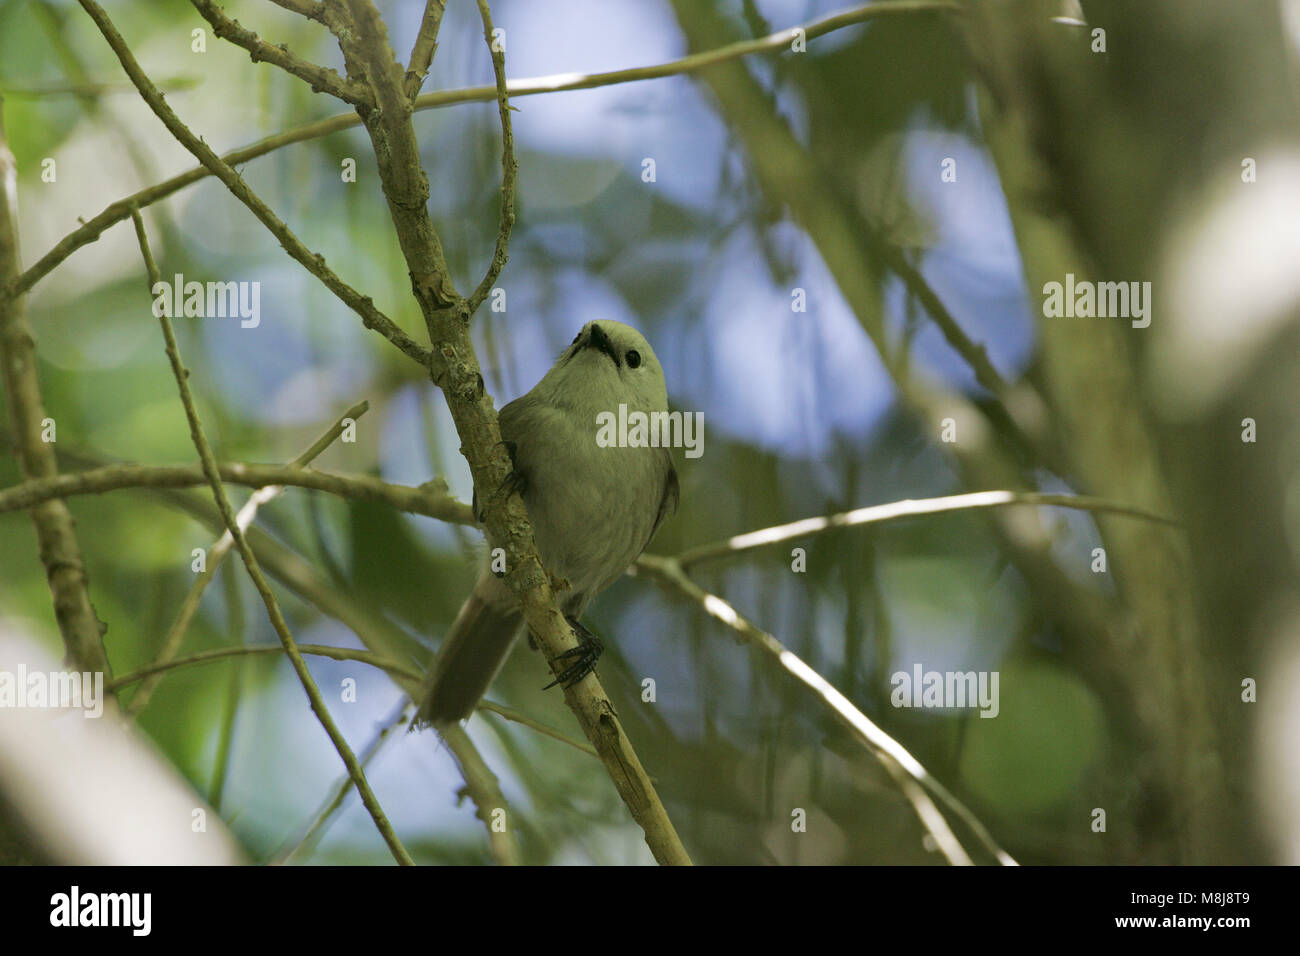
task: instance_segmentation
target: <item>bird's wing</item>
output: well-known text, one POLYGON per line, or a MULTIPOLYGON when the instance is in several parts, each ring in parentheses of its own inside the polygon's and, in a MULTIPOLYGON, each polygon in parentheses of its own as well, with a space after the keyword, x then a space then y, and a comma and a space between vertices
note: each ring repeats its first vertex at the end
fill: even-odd
POLYGON ((663 492, 655 521, 646 545, 652 540, 658 529, 665 519, 676 511, 679 503, 680 495, 680 487, 678 477, 669 450, 661 447, 660 451, 665 461, 666 469, 663 492))

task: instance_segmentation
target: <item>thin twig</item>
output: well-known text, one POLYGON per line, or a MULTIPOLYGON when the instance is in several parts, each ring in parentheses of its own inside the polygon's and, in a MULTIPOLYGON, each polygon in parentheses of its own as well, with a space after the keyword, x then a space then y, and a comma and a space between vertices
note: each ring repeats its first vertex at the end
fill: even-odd
MULTIPOLYGON (((181 645, 208 585, 215 576, 233 545, 233 539, 227 530, 207 549, 205 567, 192 584, 158 652, 156 663, 164 663, 174 657, 181 645)), ((359 419, 369 409, 369 403, 363 400, 348 410, 300 456, 288 465, 292 468, 304 468, 343 433, 346 421, 359 419)), ((284 485, 269 485, 256 490, 236 515, 240 529, 246 530, 253 522, 260 506, 271 501, 283 492, 284 485)), ((156 679, 147 679, 141 684, 124 708, 126 714, 136 715, 148 704, 157 683, 156 679)))
MULTIPOLYGON (((285 853, 282 846, 273 861, 275 865, 287 865, 317 841, 327 828, 353 788, 351 777, 346 773, 334 789, 333 797, 325 803, 298 843, 285 853)), ((393 739, 391 731, 402 722, 406 710, 413 705, 404 699, 392 715, 381 726, 375 736, 362 752, 361 763, 363 767, 368 767, 386 741, 393 739)))
POLYGON ((465 793, 469 795, 476 808, 476 815, 488 831, 490 851, 498 864, 516 866, 521 864, 520 850, 514 834, 508 808, 497 778, 472 743, 464 729, 458 725, 452 725, 441 730, 441 736, 456 761, 465 784, 465 793))
POLYGON ((692 548, 676 556, 676 560, 683 568, 814 535, 840 528, 882 523, 913 516, 1014 505, 1054 506, 1094 512, 1111 513, 1169 525, 1179 525, 1177 520, 1148 510, 1096 497, 1007 491, 984 491, 918 500, 909 499, 856 509, 851 511, 807 519, 746 533, 721 541, 692 548))
POLYGON ((323 67, 299 57, 284 44, 273 45, 264 41, 254 32, 243 27, 237 20, 227 17, 219 5, 211 0, 191 0, 192 5, 211 26, 217 36, 246 50, 254 63, 265 62, 274 65, 308 83, 313 92, 326 92, 352 105, 366 105, 365 88, 342 77, 334 69, 323 67))
MULTIPOLYGON (((771 634, 762 630, 738 613, 732 605, 694 583, 675 559, 643 556, 636 565, 660 582, 670 586, 776 661, 779 666, 817 696, 841 725, 878 758, 892 776, 898 779, 896 768, 959 816, 988 850, 1004 865, 1015 865, 1015 860, 999 847, 976 817, 925 769, 906 748, 874 723, 830 683, 771 634)), ((918 799, 918 791, 911 787, 903 787, 904 796, 911 802, 922 824, 953 864, 972 862, 942 816, 928 799, 918 799)))
POLYGON ((469 313, 473 314, 490 293, 493 285, 507 262, 509 239, 515 220, 514 202, 516 190, 517 164, 514 152, 514 144, 505 73, 504 53, 494 45, 493 25, 487 0, 477 0, 484 32, 494 70, 498 110, 502 132, 502 178, 499 228, 491 261, 483 279, 468 300, 469 313))
MULTIPOLYGON (((594 88, 686 74, 755 53, 777 52, 789 48, 793 30, 785 30, 762 39, 735 43, 657 65, 597 73, 565 73, 507 81, 507 93, 511 98, 594 88)), ((96 239, 109 227, 128 218, 131 206, 143 209, 214 173, 204 164, 117 201, 73 231, 10 284, 14 294, 25 292, 75 251, 96 239)), ((362 121, 355 112, 347 112, 278 133, 225 154, 222 158, 228 166, 237 166, 292 144, 307 141, 360 125, 362 121)), ((925 0, 921 2, 870 3, 803 26, 808 40, 877 17, 909 12, 957 11, 960 7, 949 0, 925 0)), ((495 84, 428 93, 418 96, 412 105, 416 112, 466 103, 491 101, 499 97, 495 84)), ((403 349, 421 364, 427 366, 428 359, 403 349)))
MULTIPOLYGON (((449 494, 443 484, 435 481, 416 487, 394 484, 366 475, 348 475, 296 468, 290 465, 264 465, 241 463, 218 463, 218 471, 224 482, 248 487, 289 486, 323 491, 347 499, 387 504, 403 512, 422 515, 457 524, 473 524, 473 518, 470 507, 449 494)), ((170 465, 142 465, 122 463, 83 471, 58 474, 48 478, 37 478, 0 491, 0 513, 27 509, 42 502, 85 494, 98 494, 121 489, 194 487, 206 483, 200 466, 170 465)))
MULTIPOLYGON (((162 662, 156 662, 116 678, 105 687, 113 691, 118 691, 148 677, 170 673, 176 670, 228 659, 255 656, 271 656, 284 653, 284 649, 280 644, 254 645, 241 645, 211 649, 162 662)), ((406 682, 413 687, 423 681, 424 675, 413 667, 379 656, 372 651, 313 644, 298 644, 299 650, 305 654, 339 660, 357 661, 370 665, 406 682)), ((484 699, 477 706, 478 710, 491 713, 564 743, 592 757, 599 757, 590 745, 575 739, 514 709, 484 699)))
POLYGON ((520 724, 568 745, 592 757, 599 759, 599 754, 588 744, 576 740, 547 725, 535 720, 516 710, 482 699, 477 706, 477 710, 493 713, 507 720, 520 724))
MULTIPOLYGON (((247 570, 263 600, 269 618, 303 686, 313 710, 352 776, 366 806, 395 859, 402 865, 413 865, 367 782, 355 756, 335 724, 290 632, 276 599, 238 522, 219 475, 215 458, 204 434, 188 381, 189 372, 183 365, 169 317, 164 312, 159 318, 168 357, 190 428, 192 440, 212 489, 214 500, 247 570)), ((146 270, 150 291, 160 281, 158 269, 150 251, 143 221, 138 211, 133 210, 133 220, 146 270)), ((91 0, 82 0, 82 4, 92 15, 111 44, 116 33, 106 14, 91 0)), ((118 56, 130 56, 120 38, 115 37, 122 48, 118 56)))
MULTIPOLYGON (((280 644, 244 644, 234 646, 211 649, 172 659, 165 662, 156 662, 116 678, 105 686, 118 690, 151 676, 169 673, 175 670, 232 658, 281 654, 286 651, 280 644)), ((423 676, 418 670, 397 661, 384 658, 368 650, 312 644, 297 644, 300 653, 343 661, 358 661, 382 670, 391 675, 419 682, 423 676)))

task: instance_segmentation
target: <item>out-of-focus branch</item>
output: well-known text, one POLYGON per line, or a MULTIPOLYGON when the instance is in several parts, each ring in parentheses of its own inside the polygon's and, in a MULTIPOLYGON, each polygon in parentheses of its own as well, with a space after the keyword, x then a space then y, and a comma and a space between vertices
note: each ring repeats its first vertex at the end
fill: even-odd
POLYGON ((441 730, 441 735, 453 754, 465 782, 465 788, 476 808, 476 815, 487 829, 492 854, 500 865, 519 865, 521 861, 520 852, 513 830, 506 803, 497 778, 482 758, 477 749, 472 746, 464 729, 457 724, 441 730), (504 820, 498 819, 498 814, 504 815, 504 820))
POLYGON ((642 555, 637 564, 638 571, 644 571, 658 582, 669 586, 747 640, 750 644, 770 657, 785 671, 813 693, 851 735, 877 757, 911 804, 921 822, 951 864, 968 865, 973 862, 931 799, 931 794, 963 821, 986 849, 1003 865, 1016 865, 1016 861, 999 847, 977 817, 953 795, 900 743, 875 724, 831 684, 768 632, 762 630, 738 613, 732 605, 694 583, 675 559, 642 555))
MULTIPOLYGON (((317 717, 355 781, 359 793, 376 826, 399 864, 414 865, 397 837, 369 786, 354 754, 334 722, 304 660, 298 650, 284 617, 231 506, 218 472, 216 460, 206 439, 189 384, 189 373, 183 364, 169 317, 163 314, 158 316, 165 343, 165 348, 185 411, 193 442, 223 521, 265 606, 269 618, 281 641, 317 717)), ((151 291, 160 280, 158 269, 152 257, 142 219, 138 211, 133 211, 133 219, 151 291)), ((107 37, 112 27, 103 11, 95 18, 107 37)), ((83 5, 95 7, 93 0, 84 0, 83 5)))
MULTIPOLYGON (((35 341, 25 313, 23 296, 4 293, 4 287, 19 271, 17 189, 16 162, 8 147, 0 115, 0 367, 0 376, 13 424, 17 457, 24 477, 35 480, 56 478, 57 466, 53 442, 44 440, 43 432, 52 425, 45 408, 39 380, 35 341)), ((44 501, 29 508, 57 619, 68 659, 80 669, 111 675, 103 640, 103 627, 90 600, 86 569, 70 511, 63 501, 44 501)))
POLYGON ((915 516, 1015 505, 1063 507, 1094 512, 1118 514, 1164 524, 1178 525, 1176 520, 1147 510, 1095 497, 1008 491, 985 491, 917 500, 909 499, 861 508, 846 512, 811 518, 741 534, 725 540, 692 548, 678 555, 675 560, 684 568, 697 564, 816 535, 840 528, 882 523, 915 516))
MULTIPOLYGON (((208 584, 215 576, 233 544, 233 539, 227 530, 208 548, 206 563, 189 590, 160 648, 155 663, 164 663, 173 658, 179 649, 208 584)), ((301 455, 288 465, 293 468, 304 468, 343 433, 346 422, 357 419, 369 409, 369 403, 364 401, 352 407, 301 455)), ((257 489, 235 516, 239 527, 246 531, 253 521, 261 505, 271 501, 283 492, 285 486, 273 485, 257 489)), ((147 704, 156 685, 156 679, 146 679, 132 696, 124 710, 129 714, 138 714, 147 704)))
POLYGON ((324 92, 353 105, 365 103, 365 88, 343 78, 335 70, 317 65, 298 56, 284 44, 273 45, 264 41, 254 32, 245 28, 237 21, 226 16, 221 7, 211 0, 191 0, 192 5, 211 26, 217 36, 246 50, 254 63, 265 62, 274 65, 308 83, 313 92, 324 92))
MULTIPOLYGON (((1170 805, 1175 862, 1202 864, 1230 860, 1240 851, 1233 838, 1216 728, 1215 695, 1209 692, 1200 615, 1186 535, 1176 528, 1139 528, 1126 521, 1102 520, 1100 529, 1127 617, 1128 638, 1115 644, 1114 668, 1126 681, 1126 691, 1150 741, 1156 788, 1170 805)), ((1052 8, 1036 1, 1005 3, 996 9, 968 3, 967 41, 984 83, 977 91, 981 125, 1000 177, 1030 291, 1071 273, 1088 281, 1095 266, 1078 241, 1072 212, 1053 188, 1051 166, 1035 145, 1032 130, 1041 110, 1060 108, 1057 100, 1039 101, 1034 94, 1052 81, 1042 64, 1059 54, 1053 45, 1062 30, 1045 15, 1052 8)), ((1038 327, 1045 383, 1062 425, 1063 443, 1081 485, 1101 495, 1168 512, 1172 499, 1133 369, 1129 326, 1108 322, 1083 325, 1046 318, 1038 327)))

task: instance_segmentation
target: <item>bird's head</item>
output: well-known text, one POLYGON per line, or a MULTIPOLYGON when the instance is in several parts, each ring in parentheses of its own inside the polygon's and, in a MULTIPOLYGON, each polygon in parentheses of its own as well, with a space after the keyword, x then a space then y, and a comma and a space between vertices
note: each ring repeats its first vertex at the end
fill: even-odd
POLYGON ((619 404, 626 404, 629 410, 667 411, 667 396, 663 371, 652 348, 639 331, 623 323, 604 319, 587 322, 540 384, 559 403, 616 411, 619 404))

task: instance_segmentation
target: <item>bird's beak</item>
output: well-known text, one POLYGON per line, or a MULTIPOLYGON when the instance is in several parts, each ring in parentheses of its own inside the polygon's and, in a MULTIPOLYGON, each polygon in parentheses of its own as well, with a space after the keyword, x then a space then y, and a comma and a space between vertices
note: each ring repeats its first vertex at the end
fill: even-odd
POLYGON ((579 343, 580 348, 594 348, 608 356, 617 367, 621 368, 621 362, 616 349, 612 341, 599 325, 593 323, 585 340, 579 343))

